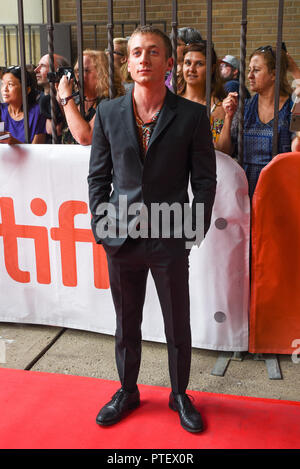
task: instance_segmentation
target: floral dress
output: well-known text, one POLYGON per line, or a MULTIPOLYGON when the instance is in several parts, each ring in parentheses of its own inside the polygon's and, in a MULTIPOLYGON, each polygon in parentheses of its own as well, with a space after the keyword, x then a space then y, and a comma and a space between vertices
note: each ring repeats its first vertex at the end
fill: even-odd
POLYGON ((214 103, 214 104, 211 109, 210 121, 211 127, 212 137, 214 142, 217 142, 218 140, 224 124, 224 119, 216 118, 212 115, 217 106, 221 105, 222 103, 219 101, 218 103, 214 103))

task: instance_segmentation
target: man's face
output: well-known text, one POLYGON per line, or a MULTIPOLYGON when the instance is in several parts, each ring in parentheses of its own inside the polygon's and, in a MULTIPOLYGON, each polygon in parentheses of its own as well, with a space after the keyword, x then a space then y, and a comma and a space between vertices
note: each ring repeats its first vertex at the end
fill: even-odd
POLYGON ((232 79, 233 78, 234 78, 235 73, 234 73, 236 69, 233 68, 230 64, 223 62, 221 62, 220 65, 220 73, 223 79, 227 81, 232 79))
POLYGON ((49 83, 48 81, 47 74, 49 71, 49 55, 44 55, 40 60, 38 65, 34 71, 35 71, 36 76, 38 85, 43 86, 49 83))
POLYGON ((148 86, 164 84, 166 72, 171 70, 173 65, 173 58, 166 58, 166 48, 163 39, 158 35, 150 33, 142 34, 138 33, 130 39, 130 49, 128 61, 128 69, 134 81, 141 85, 148 86))

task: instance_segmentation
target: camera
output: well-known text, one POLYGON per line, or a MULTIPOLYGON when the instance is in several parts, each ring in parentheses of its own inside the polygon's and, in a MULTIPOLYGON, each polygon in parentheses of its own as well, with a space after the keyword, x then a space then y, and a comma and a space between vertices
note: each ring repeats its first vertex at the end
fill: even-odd
POLYGON ((69 79, 74 79, 74 82, 77 83, 77 82, 73 68, 69 67, 59 67, 56 72, 49 72, 47 75, 48 81, 54 83, 58 83, 63 76, 67 76, 69 82, 71 80, 69 79))

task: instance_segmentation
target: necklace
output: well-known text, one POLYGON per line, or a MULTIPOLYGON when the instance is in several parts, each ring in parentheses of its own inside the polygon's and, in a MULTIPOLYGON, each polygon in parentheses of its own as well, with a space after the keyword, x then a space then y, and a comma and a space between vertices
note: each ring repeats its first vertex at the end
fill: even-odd
POLYGON ((98 97, 91 99, 87 99, 85 96, 84 100, 87 102, 95 102, 98 98, 98 97))

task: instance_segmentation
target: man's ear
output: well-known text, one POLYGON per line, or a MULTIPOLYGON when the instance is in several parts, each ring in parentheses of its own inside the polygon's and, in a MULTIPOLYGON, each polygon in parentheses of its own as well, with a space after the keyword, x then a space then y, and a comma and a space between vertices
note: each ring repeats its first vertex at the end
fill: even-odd
POLYGON ((167 61, 167 71, 171 71, 173 67, 174 63, 173 57, 169 57, 167 61))

